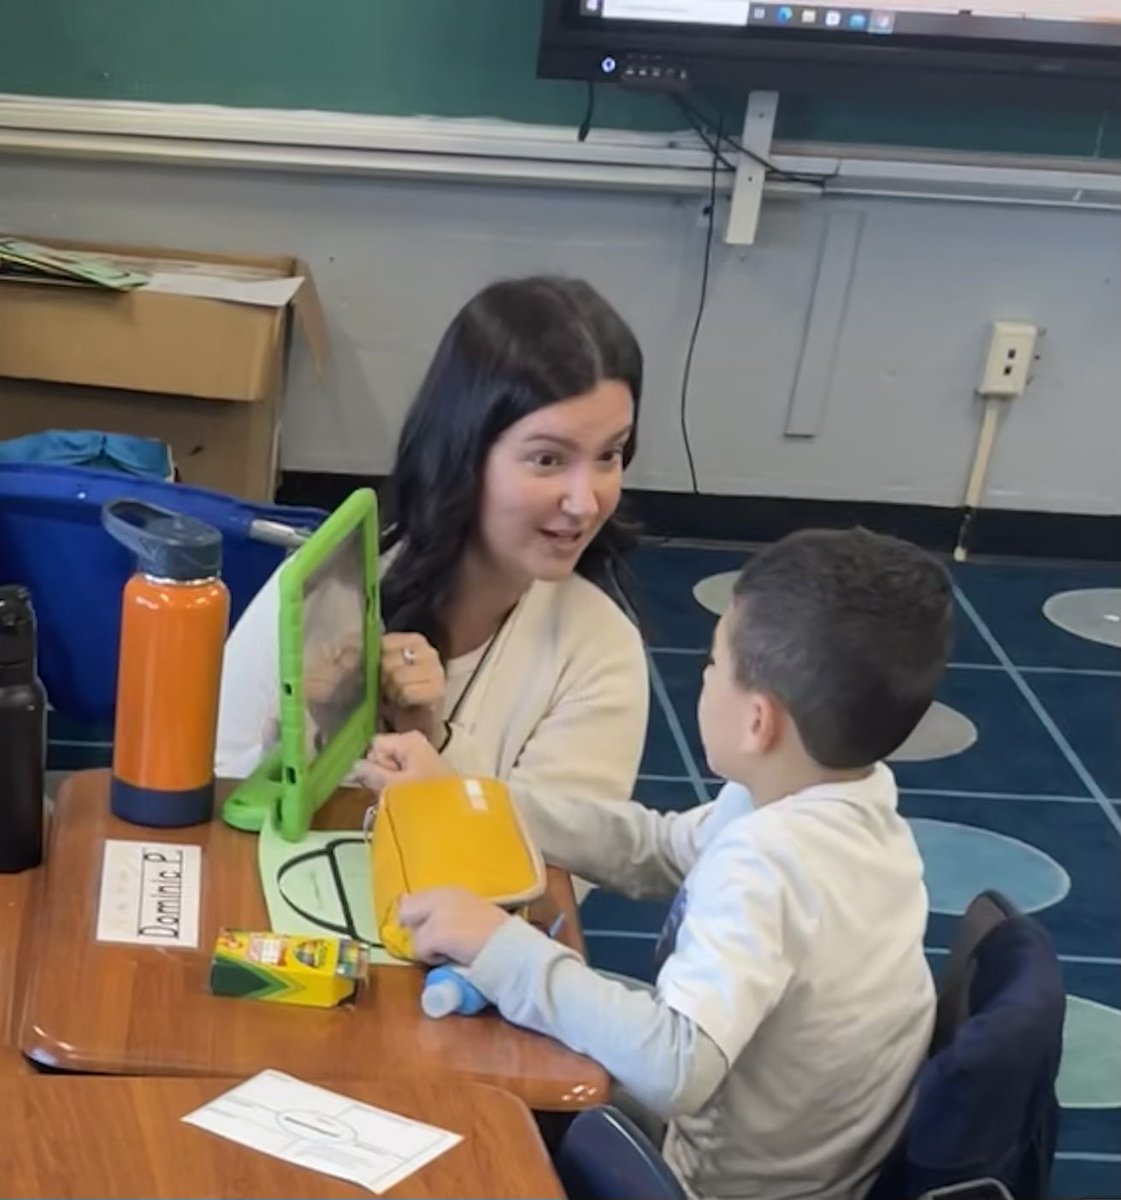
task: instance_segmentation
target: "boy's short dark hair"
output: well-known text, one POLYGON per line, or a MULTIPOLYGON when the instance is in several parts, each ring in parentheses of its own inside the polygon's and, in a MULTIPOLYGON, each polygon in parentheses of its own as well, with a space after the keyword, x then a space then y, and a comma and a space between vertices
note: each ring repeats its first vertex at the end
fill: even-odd
POLYGON ((752 556, 735 582, 730 640, 737 683, 773 694, 790 713, 809 755, 824 768, 845 769, 869 766, 896 750, 908 737, 931 704, 948 659, 952 634, 952 594, 948 572, 934 557, 908 542, 858 529, 839 531, 809 530, 789 536, 752 556))

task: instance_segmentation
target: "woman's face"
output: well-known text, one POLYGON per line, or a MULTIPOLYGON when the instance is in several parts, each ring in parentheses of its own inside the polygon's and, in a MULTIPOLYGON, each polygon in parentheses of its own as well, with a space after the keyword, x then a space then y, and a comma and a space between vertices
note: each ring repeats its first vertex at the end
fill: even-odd
POLYGON ((493 566, 521 586, 533 580, 559 580, 569 575, 594 537, 619 504, 622 482, 622 454, 633 427, 635 406, 629 386, 617 380, 604 380, 587 393, 538 409, 507 428, 491 448, 485 464, 478 534, 481 549, 493 566))

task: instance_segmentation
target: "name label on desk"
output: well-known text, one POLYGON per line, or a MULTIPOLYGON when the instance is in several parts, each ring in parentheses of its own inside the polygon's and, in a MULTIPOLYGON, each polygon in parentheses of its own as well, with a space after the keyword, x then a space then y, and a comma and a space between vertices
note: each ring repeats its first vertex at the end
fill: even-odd
POLYGON ((110 839, 105 841, 96 935, 98 941, 167 947, 198 948, 201 872, 201 846, 110 839))

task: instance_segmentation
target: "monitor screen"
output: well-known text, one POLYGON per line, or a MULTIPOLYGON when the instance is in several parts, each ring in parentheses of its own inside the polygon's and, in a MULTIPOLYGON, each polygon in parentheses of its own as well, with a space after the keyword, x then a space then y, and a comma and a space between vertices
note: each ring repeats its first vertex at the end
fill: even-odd
POLYGON ((1121 0, 825 0, 804 3, 767 0, 547 0, 538 68, 543 77, 608 79, 636 86, 724 86, 836 97, 901 93, 922 100, 936 98, 1080 105, 1114 109, 1121 107, 1121 0))
POLYGON ((980 0, 968 4, 952 0, 884 0, 874 3, 858 0, 807 4, 759 2, 752 0, 580 0, 580 16, 604 21, 637 22, 667 25, 691 25, 730 30, 784 29, 794 33, 812 36, 850 35, 934 37, 1092 45, 1104 39, 1121 47, 1121 0, 980 0))

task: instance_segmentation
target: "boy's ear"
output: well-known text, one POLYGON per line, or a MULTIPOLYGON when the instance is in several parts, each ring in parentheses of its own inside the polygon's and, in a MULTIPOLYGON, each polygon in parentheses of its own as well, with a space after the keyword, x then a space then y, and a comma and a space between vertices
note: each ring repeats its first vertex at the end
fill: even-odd
POLYGON ((744 749, 748 754, 755 755, 766 753, 773 749, 780 739, 785 713, 778 701, 768 693, 754 690, 744 695, 744 749))

